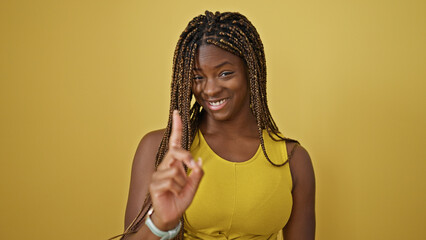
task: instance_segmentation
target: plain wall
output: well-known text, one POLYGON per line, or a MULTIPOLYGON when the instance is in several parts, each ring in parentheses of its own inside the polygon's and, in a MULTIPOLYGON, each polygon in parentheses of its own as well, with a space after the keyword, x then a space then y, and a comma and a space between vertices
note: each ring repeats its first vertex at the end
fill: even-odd
POLYGON ((426 1, 335 0, 315 1, 94 1, 22 1, 2 0, 0 4, 0 132, 0 239, 106 239, 122 231, 133 155, 141 137, 149 131, 165 127, 167 118, 173 51, 180 34, 191 19, 205 10, 238 11, 247 16, 257 28, 265 46, 268 70, 268 94, 271 111, 281 131, 287 136, 298 139, 309 151, 315 168, 317 183, 317 240, 387 239, 426 239, 426 153, 425 149, 426 119, 426 1))

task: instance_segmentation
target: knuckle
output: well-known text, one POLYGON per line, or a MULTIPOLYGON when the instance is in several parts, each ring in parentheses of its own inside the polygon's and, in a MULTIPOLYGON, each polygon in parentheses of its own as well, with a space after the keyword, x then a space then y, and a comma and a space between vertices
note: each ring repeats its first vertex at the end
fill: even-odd
POLYGON ((166 186, 166 187, 170 188, 173 187, 173 181, 170 179, 168 179, 165 184, 166 186))
POLYGON ((159 193, 155 193, 151 195, 155 198, 157 198, 161 196, 161 194, 159 193))
POLYGON ((177 175, 179 172, 179 170, 175 167, 174 167, 170 169, 172 175, 177 175))
POLYGON ((175 156, 178 151, 178 148, 171 146, 168 151, 166 155, 170 158, 174 158, 172 157, 175 156))
POLYGON ((178 149, 175 151, 178 151, 181 157, 186 158, 184 159, 191 158, 192 158, 192 156, 190 152, 186 150, 182 149, 178 149))

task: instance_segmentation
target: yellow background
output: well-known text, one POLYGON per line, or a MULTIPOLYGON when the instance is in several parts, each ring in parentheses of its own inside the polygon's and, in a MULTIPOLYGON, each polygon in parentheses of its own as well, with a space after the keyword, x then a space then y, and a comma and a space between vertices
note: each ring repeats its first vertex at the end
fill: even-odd
POLYGON ((268 67, 269 101, 272 113, 281 129, 287 136, 299 139, 311 154, 317 177, 317 240, 384 239, 426 239, 426 154, 424 137, 426 133, 426 1, 349 0, 299 1, 109 1, 34 1, 2 0, 0 4, 0 116, 0 166, 0 239, 105 239, 122 231, 132 158, 139 140, 148 131, 164 127, 166 123, 173 51, 179 35, 191 18, 206 10, 239 11, 247 16, 257 28, 264 42, 268 67))

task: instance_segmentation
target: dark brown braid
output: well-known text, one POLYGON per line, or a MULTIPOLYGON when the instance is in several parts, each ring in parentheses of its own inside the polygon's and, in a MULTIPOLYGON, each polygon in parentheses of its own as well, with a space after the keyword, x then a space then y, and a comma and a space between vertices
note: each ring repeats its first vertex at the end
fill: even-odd
MULTIPOLYGON (((262 150, 267 160, 274 166, 280 167, 288 163, 288 159, 282 163, 273 162, 268 155, 265 147, 262 131, 266 130, 271 138, 276 141, 285 141, 298 142, 281 135, 271 115, 267 104, 266 91, 266 63, 263 44, 256 29, 248 19, 239 13, 234 12, 214 13, 206 11, 204 15, 200 15, 191 20, 179 38, 174 54, 170 106, 168 123, 156 157, 155 168, 159 166, 167 151, 171 132, 173 110, 178 109, 182 119, 182 149, 189 150, 195 134, 198 130, 203 112, 202 108, 196 101, 191 108, 193 72, 197 48, 204 44, 213 44, 242 58, 246 64, 250 89, 250 104, 258 126, 258 132, 262 150)), ((152 204, 148 193, 139 214, 122 235, 124 239, 127 234, 136 232, 152 204)), ((183 239, 183 226, 181 231, 175 239, 179 240, 183 239)))

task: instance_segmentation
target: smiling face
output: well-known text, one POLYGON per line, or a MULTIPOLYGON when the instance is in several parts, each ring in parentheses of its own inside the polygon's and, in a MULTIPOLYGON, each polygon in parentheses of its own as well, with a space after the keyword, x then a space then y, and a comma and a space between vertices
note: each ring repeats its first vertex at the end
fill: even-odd
POLYGON ((241 117, 247 117, 251 112, 249 107, 250 101, 249 89, 245 64, 241 58, 229 52, 210 44, 205 44, 199 47, 194 71, 194 78, 192 88, 193 93, 198 103, 204 108, 207 113, 207 117, 212 118, 219 121, 230 120, 241 117))

